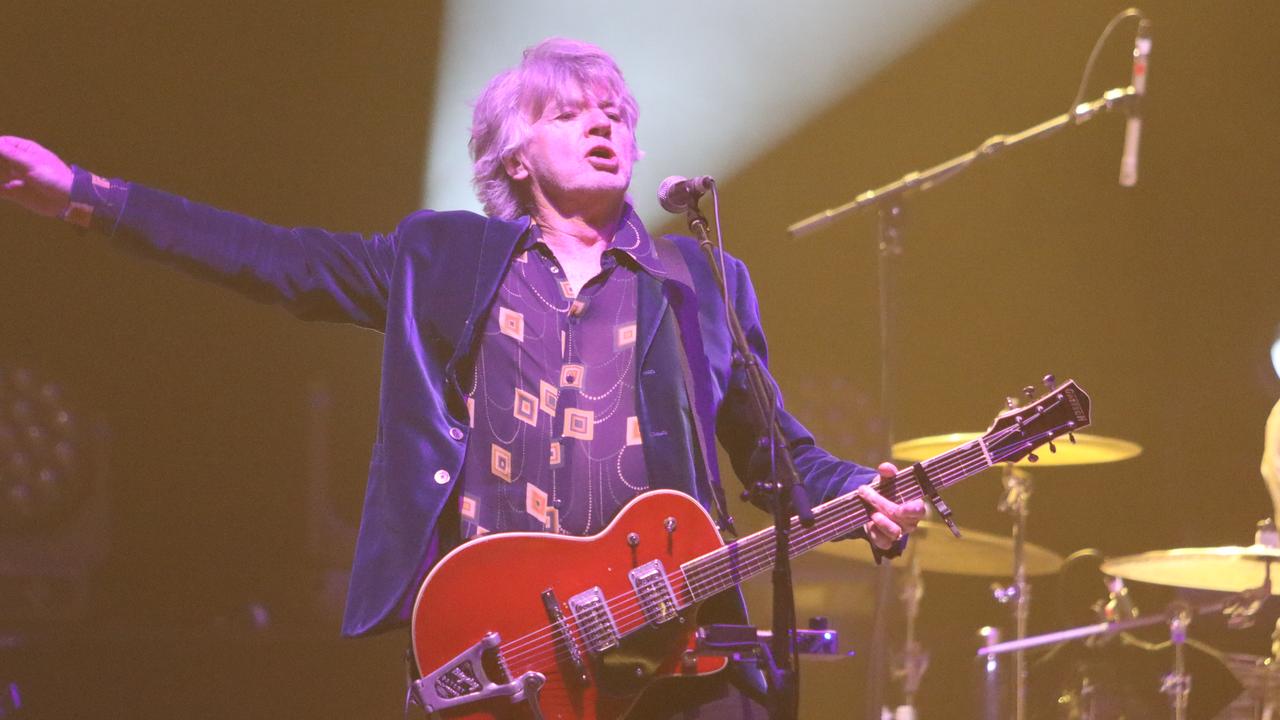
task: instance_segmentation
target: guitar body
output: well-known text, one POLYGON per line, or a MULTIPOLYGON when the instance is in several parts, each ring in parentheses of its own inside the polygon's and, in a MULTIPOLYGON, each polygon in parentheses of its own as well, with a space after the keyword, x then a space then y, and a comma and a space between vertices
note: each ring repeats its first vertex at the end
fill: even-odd
MULTIPOLYGON (((696 632, 696 603, 680 611, 678 618, 647 627, 643 612, 612 609, 613 619, 622 636, 617 646, 597 654, 584 648, 590 642, 572 616, 567 600, 596 586, 604 598, 620 598, 636 593, 628 573, 644 564, 659 560, 677 597, 691 596, 679 568, 682 563, 720 548, 724 544, 711 518, 694 500, 678 492, 661 490, 643 494, 629 503, 606 529, 595 536, 577 537, 537 533, 507 533, 475 538, 451 552, 430 572, 419 593, 412 617, 412 643, 419 672, 424 676, 450 664, 490 632, 501 637, 500 655, 509 680, 534 671, 546 678, 537 695, 542 717, 550 719, 609 720, 623 716, 643 689, 660 677, 714 673, 726 666, 725 658, 707 657, 688 663, 683 660, 696 632), (555 633, 542 594, 553 591, 571 640, 578 645, 587 680, 574 679, 573 666, 566 666, 566 640, 555 633)), ((526 702, 512 702, 508 695, 438 711, 446 718, 535 718, 526 702)), ((491 681, 500 682, 493 656, 486 664, 491 681)))

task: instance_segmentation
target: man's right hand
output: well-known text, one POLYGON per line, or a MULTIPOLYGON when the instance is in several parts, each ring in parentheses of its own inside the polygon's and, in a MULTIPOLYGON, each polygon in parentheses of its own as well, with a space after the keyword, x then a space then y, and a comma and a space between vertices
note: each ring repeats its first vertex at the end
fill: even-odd
POLYGON ((8 200, 46 217, 57 217, 67 208, 70 198, 73 174, 71 168, 52 152, 30 140, 9 136, 0 136, 0 199, 8 200))

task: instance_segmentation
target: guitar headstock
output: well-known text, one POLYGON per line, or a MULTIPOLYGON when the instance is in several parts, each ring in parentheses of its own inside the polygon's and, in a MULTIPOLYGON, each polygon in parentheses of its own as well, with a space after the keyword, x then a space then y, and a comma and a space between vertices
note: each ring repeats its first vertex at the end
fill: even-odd
POLYGON ((1090 424, 1090 398, 1072 379, 1054 387, 1051 377, 1045 379, 1051 389, 1044 395, 1001 413, 995 419, 982 439, 993 462, 1015 462, 1028 456, 1038 447, 1064 434, 1068 435, 1090 424))

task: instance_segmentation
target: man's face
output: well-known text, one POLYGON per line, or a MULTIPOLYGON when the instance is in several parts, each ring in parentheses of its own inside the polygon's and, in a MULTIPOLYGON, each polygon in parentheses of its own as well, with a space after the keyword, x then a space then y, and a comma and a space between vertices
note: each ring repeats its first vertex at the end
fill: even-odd
POLYGON ((601 98, 583 91, 577 99, 551 100, 531 125, 531 132, 524 146, 508 163, 508 171, 517 182, 526 183, 538 211, 549 206, 575 211, 596 206, 603 208, 621 201, 629 185, 634 161, 632 131, 622 119, 620 110, 613 98, 601 98))

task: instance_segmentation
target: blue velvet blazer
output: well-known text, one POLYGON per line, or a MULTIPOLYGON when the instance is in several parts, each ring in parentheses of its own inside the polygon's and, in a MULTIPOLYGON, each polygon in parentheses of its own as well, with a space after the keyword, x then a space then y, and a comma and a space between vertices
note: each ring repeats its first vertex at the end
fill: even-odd
MULTIPOLYGON (((342 630, 345 636, 360 636, 402 623, 400 609, 422 580, 421 572, 457 540, 442 535, 441 514, 458 512, 448 501, 459 478, 469 426, 456 375, 475 347, 479 329, 529 219, 509 223, 468 212, 420 211, 409 216, 390 234, 369 236, 275 226, 134 184, 111 236, 116 243, 264 301, 277 303, 302 318, 352 323, 384 332, 379 418, 342 630)), ((683 491, 709 508, 718 469, 710 438, 717 437, 742 478, 754 445, 744 373, 734 369, 722 300, 706 259, 691 238, 672 237, 689 270, 660 276, 642 273, 638 288, 638 413, 652 486, 683 491)), ((835 458, 815 445, 808 431, 784 410, 779 412, 795 464, 816 505, 874 477, 875 471, 835 458)), ((729 293, 756 354, 767 358, 757 301, 744 264, 729 257, 726 270, 729 293)))

